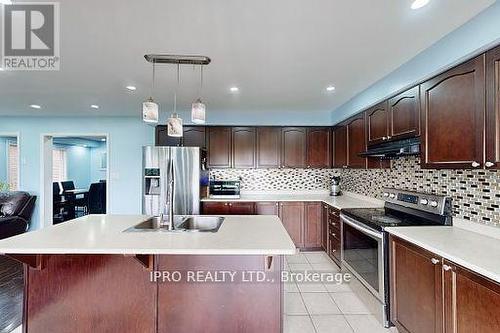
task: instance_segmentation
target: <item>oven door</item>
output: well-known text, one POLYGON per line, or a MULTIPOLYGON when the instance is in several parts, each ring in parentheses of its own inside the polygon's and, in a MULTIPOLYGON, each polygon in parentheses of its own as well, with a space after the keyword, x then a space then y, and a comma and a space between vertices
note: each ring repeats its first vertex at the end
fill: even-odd
POLYGON ((383 233, 372 229, 360 222, 341 214, 342 226, 342 264, 346 266, 360 281, 364 285, 369 289, 372 294, 385 304, 384 267, 384 240, 383 233))

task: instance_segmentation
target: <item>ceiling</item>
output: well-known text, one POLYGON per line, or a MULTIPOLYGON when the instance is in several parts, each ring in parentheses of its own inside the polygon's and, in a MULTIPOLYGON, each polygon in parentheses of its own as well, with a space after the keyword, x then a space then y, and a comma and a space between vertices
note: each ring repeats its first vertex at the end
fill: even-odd
MULTIPOLYGON (((98 0, 63 0, 61 4, 61 70, 56 72, 0 72, 0 115, 123 116, 139 116, 141 102, 150 95, 151 65, 142 58, 145 53, 202 54, 212 58, 212 63, 205 68, 203 97, 207 105, 208 121, 215 114, 250 112, 255 119, 260 119, 270 112, 291 112, 309 117, 329 115, 336 108, 492 4, 495 0, 432 0, 428 6, 416 11, 410 9, 411 0, 251 0, 214 0, 210 1, 188 0, 98 0), (229 93, 230 86, 239 86, 239 94, 229 93), (126 85, 137 86, 135 93, 125 90, 126 85), (325 88, 334 84, 336 92, 328 93, 325 88), (40 104, 41 110, 30 109, 29 104, 40 104), (91 104, 100 105, 98 110, 89 108, 91 104)), ((165 114, 171 113, 175 86, 175 65, 157 65, 157 82, 154 96, 165 114)), ((187 110, 198 95, 200 69, 182 65, 178 109, 187 110)))

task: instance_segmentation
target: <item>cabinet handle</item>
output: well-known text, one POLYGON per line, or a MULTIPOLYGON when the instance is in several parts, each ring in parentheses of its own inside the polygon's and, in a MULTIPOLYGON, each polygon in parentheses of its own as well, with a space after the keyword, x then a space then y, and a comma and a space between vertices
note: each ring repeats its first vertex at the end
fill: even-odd
POLYGON ((432 258, 431 260, 432 264, 436 265, 437 264, 441 261, 435 258, 432 258))
POLYGON ((232 206, 232 203, 229 203, 229 206, 232 206))
POLYGON ((452 267, 448 265, 445 264, 442 266, 445 271, 449 271, 452 270, 452 267))
POLYGON ((383 141, 387 140, 387 138, 388 137, 384 136, 382 138, 383 141))
POLYGON ((228 206, 228 203, 223 204, 226 206, 228 206))
POLYGON ((489 162, 489 161, 485 163, 485 166, 489 168, 494 166, 495 164, 493 162, 489 162))
POLYGON ((479 163, 475 161, 473 162, 472 163, 472 167, 476 168, 480 166, 480 163, 479 163))
POLYGON ((276 203, 276 206, 279 206, 279 203, 276 203))
POLYGON ((387 140, 390 140, 392 137, 391 136, 387 136, 387 140))

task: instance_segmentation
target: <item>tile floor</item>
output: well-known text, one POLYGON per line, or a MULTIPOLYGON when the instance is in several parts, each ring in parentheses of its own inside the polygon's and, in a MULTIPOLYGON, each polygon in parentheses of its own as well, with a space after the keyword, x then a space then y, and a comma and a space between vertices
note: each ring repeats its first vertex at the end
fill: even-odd
MULTIPOLYGON (((389 330, 384 328, 375 318, 351 289, 348 283, 339 284, 326 282, 321 283, 287 282, 285 286, 284 309, 284 333, 373 333, 396 332, 393 329, 389 330)), ((298 272, 306 270, 318 272, 340 272, 339 268, 330 259, 325 252, 307 252, 286 257, 285 269, 291 272, 298 272)))

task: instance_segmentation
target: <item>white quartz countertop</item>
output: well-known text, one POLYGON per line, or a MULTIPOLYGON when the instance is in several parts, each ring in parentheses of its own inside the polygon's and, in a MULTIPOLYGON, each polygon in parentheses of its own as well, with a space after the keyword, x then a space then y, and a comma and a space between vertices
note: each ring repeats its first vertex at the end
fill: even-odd
POLYGON ((144 232, 122 232, 125 230, 147 219, 145 215, 90 215, 57 225, 13 237, 0 241, 0 253, 5 254, 182 254, 205 255, 288 255, 296 253, 296 248, 280 220, 277 216, 227 216, 217 233, 203 232, 194 233, 144 232))
POLYGON ((321 193, 315 192, 309 193, 305 192, 287 193, 274 193, 260 193, 242 194, 239 199, 231 199, 209 198, 202 199, 203 202, 245 202, 292 201, 317 202, 323 202, 337 209, 354 208, 372 208, 383 207, 384 202, 374 198, 348 193, 338 196, 330 196, 326 193, 321 193))
POLYGON ((457 264, 497 282, 500 283, 500 239, 491 237, 457 227, 444 227, 431 226, 429 227, 393 227, 384 229, 391 234, 436 254, 457 264))

